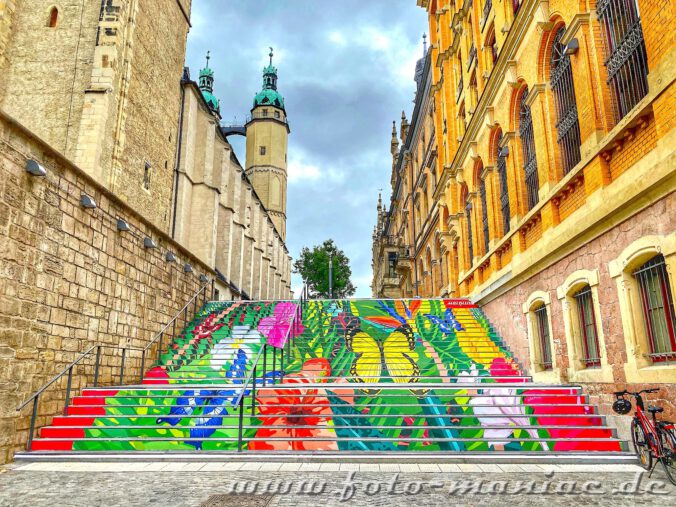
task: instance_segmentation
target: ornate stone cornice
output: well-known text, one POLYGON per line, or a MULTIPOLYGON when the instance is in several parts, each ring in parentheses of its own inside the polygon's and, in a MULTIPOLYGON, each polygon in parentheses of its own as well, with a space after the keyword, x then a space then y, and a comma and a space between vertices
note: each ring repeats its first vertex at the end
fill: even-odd
POLYGON ((547 87, 546 83, 540 83, 529 86, 528 95, 525 102, 526 106, 531 107, 534 103, 537 98, 540 94, 545 92, 547 87))
POLYGON ((590 11, 585 13, 579 13, 574 16, 569 23, 560 41, 563 45, 567 45, 575 36, 582 26, 586 26, 590 23, 591 15, 590 11))

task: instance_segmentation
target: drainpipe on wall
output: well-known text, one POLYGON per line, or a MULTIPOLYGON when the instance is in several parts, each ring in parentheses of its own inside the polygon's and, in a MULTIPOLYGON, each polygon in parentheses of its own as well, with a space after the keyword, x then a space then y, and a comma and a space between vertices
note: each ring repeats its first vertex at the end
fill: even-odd
POLYGON ((188 71, 185 67, 181 83, 181 99, 178 122, 177 141, 177 153, 175 162, 174 177, 174 188, 172 200, 172 220, 171 235, 172 239, 175 239, 175 233, 177 213, 178 188, 180 180, 179 179, 179 168, 181 157, 182 149, 183 118, 186 94, 185 89, 185 85, 188 71))

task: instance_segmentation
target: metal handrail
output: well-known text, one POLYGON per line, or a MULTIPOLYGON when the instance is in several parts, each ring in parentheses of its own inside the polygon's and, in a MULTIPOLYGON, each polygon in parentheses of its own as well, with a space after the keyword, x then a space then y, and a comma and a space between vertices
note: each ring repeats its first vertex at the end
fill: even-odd
POLYGON ((144 348, 147 351, 163 334, 176 320, 180 315, 182 313, 187 310, 187 309, 206 288, 210 283, 213 287, 213 280, 210 280, 196 292, 193 296, 179 312, 162 328, 144 348))
MULTIPOLYGON (((260 358, 264 353, 268 344, 265 343, 258 353, 251 369, 245 381, 242 385, 241 391, 236 401, 235 405, 239 405, 241 403, 244 393, 256 371, 260 358)), ((296 325, 296 320, 300 311, 302 313, 302 308, 300 298, 298 303, 299 303, 287 330, 282 347, 277 347, 271 346, 274 348, 283 349, 290 341, 289 336, 292 330, 296 325)))
POLYGON ((159 362, 161 357, 163 346, 163 336, 170 326, 173 326, 172 335, 173 340, 176 336, 176 322, 182 313, 184 316, 184 330, 187 326, 188 320, 187 315, 188 309, 192 303, 194 305, 193 314, 193 319, 197 312, 197 300, 204 291, 203 306, 206 302, 206 288, 211 285, 212 298, 214 291, 214 284, 215 280, 213 278, 207 281, 175 315, 149 342, 144 348, 142 352, 140 381, 142 382, 144 378, 144 373, 146 354, 153 344, 159 340, 157 351, 157 361, 159 362))
POLYGON ((140 374, 140 380, 143 381, 144 373, 145 355, 150 346, 159 339, 160 343, 160 349, 158 349, 158 356, 161 351, 161 340, 164 333, 170 325, 175 324, 178 317, 184 312, 187 320, 187 310, 192 303, 196 306, 198 297, 204 292, 206 297, 206 289, 210 283, 213 291, 214 279, 212 279, 199 289, 188 302, 152 340, 146 347, 142 348, 127 346, 100 344, 93 345, 79 355, 78 357, 21 404, 16 410, 20 411, 30 403, 33 402, 29 432, 27 443, 27 450, 31 450, 34 434, 40 396, 52 385, 67 374, 68 377, 64 407, 68 407, 71 395, 73 369, 92 353, 96 348, 96 361, 94 367, 93 387, 98 387, 99 368, 101 361, 101 349, 122 350, 119 375, 121 385, 124 380, 125 363, 127 351, 141 351, 140 374))
POLYGON ((93 345, 79 356, 72 362, 60 373, 55 376, 43 386, 29 398, 22 403, 16 410, 19 411, 23 409, 28 403, 39 396, 43 392, 51 385, 60 378, 65 375, 68 370, 73 367, 77 364, 88 355, 93 349, 97 348, 97 345, 93 345))
MULTIPOLYGON (((267 366, 267 349, 268 345, 266 342, 258 353, 254 361, 251 369, 242 386, 239 394, 233 405, 238 407, 239 411, 238 432, 238 442, 237 451, 242 452, 243 432, 244 398, 249 383, 253 380, 251 398, 251 411, 252 417, 255 412, 255 406, 256 372, 262 355, 263 359, 263 374, 262 378, 263 386, 265 386, 265 378, 267 366)), ((291 340, 290 335, 292 329, 297 328, 297 321, 299 314, 302 321, 304 295, 307 294, 307 286, 304 286, 301 292, 296 309, 288 327, 282 347, 273 347, 273 372, 276 370, 275 363, 276 357, 274 349, 281 350, 281 361, 282 379, 284 374, 284 346, 288 346, 290 355, 291 340)), ((273 384, 276 379, 273 378, 273 384)))

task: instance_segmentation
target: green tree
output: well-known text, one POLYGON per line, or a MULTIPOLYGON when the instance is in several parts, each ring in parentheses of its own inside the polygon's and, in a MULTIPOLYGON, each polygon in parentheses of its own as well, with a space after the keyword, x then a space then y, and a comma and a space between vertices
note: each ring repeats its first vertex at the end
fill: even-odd
POLYGON ((294 273, 300 274, 309 288, 310 296, 316 298, 329 298, 329 255, 331 255, 333 264, 333 298, 338 299, 352 296, 356 290, 351 281, 351 270, 349 266, 349 260, 343 251, 338 249, 333 240, 329 239, 311 249, 307 247, 303 248, 299 257, 294 263, 294 273))

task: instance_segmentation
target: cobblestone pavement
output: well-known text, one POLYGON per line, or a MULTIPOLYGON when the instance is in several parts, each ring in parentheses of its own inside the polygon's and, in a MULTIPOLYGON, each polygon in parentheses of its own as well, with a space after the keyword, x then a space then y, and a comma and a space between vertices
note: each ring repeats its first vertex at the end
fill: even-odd
POLYGON ((676 489, 668 483, 662 470, 657 470, 651 478, 635 465, 604 465, 388 464, 286 463, 282 464, 166 462, 98 463, 48 463, 16 464, 0 469, 0 506, 132 506, 153 505, 177 507, 229 507, 367 505, 373 507, 464 505, 469 506, 506 505, 510 507, 540 505, 551 507, 577 505, 675 505, 676 489))

